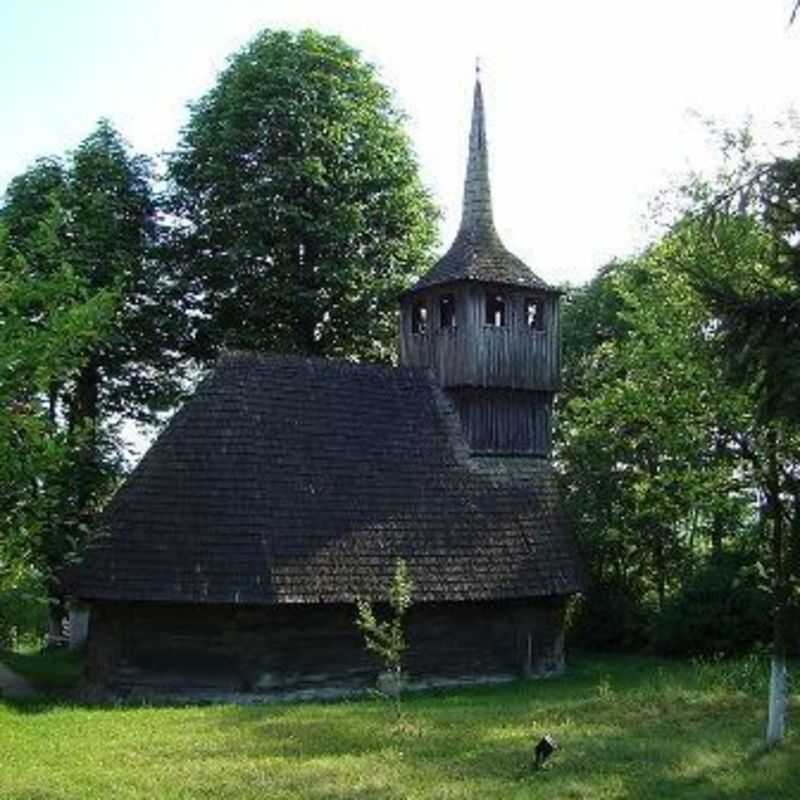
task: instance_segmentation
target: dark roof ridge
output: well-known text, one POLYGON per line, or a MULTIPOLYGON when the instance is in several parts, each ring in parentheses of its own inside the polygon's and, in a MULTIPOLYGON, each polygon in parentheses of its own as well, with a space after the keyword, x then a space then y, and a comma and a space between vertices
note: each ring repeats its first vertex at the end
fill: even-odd
POLYGON ((433 376, 433 372, 430 368, 409 366, 401 366, 374 361, 355 361, 347 358, 318 355, 309 355, 297 353, 283 353, 272 351, 261 351, 236 348, 222 351, 218 357, 211 371, 227 366, 250 362, 267 364, 272 363, 306 363, 323 367, 340 367, 355 370, 362 370, 366 369, 392 373, 403 373, 407 374, 428 373, 433 376))

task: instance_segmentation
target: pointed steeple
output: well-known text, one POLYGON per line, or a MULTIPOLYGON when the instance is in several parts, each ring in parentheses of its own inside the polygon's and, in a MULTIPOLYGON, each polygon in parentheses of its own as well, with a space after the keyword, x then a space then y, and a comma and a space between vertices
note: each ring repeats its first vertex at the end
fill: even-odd
POLYGON ((430 286, 461 281, 471 281, 527 287, 548 291, 553 290, 526 265, 504 247, 495 229, 492 210, 487 137, 482 86, 479 66, 476 71, 468 156, 463 199, 461 222, 455 239, 448 251, 409 291, 413 292, 430 286))
POLYGON ((489 175, 488 152, 483 96, 480 78, 480 69, 479 64, 476 69, 471 126, 470 130, 467 168, 465 180, 460 231, 476 231, 481 228, 494 229, 491 201, 491 191, 489 175))

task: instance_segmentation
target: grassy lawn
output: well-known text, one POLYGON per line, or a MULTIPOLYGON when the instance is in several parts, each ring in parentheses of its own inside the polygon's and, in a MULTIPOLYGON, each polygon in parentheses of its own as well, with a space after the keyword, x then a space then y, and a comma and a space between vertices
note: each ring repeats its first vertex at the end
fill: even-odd
POLYGON ((759 748, 765 725, 765 690, 757 687, 764 675, 721 667, 705 668, 635 657, 578 658, 567 676, 558 679, 410 697, 402 723, 396 723, 388 706, 376 700, 239 707, 229 706, 83 708, 46 700, 0 704, 0 797, 6 800, 231 798, 308 798, 332 800, 339 798, 546 798, 550 800, 573 798, 736 798, 754 800, 800 797, 800 735, 794 731, 780 750, 765 754, 759 748), (547 768, 536 773, 527 768, 534 741, 544 732, 551 732, 562 745, 547 768))

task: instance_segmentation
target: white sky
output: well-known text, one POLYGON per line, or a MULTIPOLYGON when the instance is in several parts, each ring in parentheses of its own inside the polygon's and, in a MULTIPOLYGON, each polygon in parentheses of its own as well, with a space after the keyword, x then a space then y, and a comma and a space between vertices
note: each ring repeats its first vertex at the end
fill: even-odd
POLYGON ((458 222, 475 56, 482 60, 496 221, 506 244, 546 280, 582 282, 613 256, 624 256, 642 244, 642 220, 650 196, 690 165, 702 167, 710 157, 703 131, 687 112, 691 110, 735 124, 748 114, 765 123, 777 118, 800 99, 800 25, 787 27, 792 0, 529 0, 525 2, 382 2, 285 0, 0 0, 0 189, 39 155, 64 153, 88 134, 100 116, 108 116, 137 150, 153 154, 172 148, 187 117, 186 104, 210 87, 227 57, 263 27, 312 27, 344 37, 378 67, 410 118, 410 129, 425 180, 445 214, 443 244, 448 244, 458 222))

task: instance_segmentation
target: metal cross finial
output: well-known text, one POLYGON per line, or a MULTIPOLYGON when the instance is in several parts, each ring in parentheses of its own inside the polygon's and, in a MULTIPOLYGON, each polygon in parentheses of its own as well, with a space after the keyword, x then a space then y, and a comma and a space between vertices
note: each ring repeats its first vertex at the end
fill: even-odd
POLYGON ((476 64, 475 68, 476 76, 476 80, 480 80, 481 71, 480 56, 476 56, 476 64))

